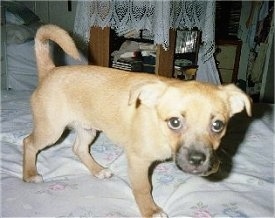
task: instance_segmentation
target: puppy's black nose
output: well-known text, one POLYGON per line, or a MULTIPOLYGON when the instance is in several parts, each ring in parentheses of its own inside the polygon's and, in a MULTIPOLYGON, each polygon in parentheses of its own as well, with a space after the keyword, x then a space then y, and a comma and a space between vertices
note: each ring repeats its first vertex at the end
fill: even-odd
POLYGON ((199 151, 193 150, 189 152, 188 156, 188 160, 191 165, 198 166, 203 164, 206 160, 206 155, 203 153, 199 151))

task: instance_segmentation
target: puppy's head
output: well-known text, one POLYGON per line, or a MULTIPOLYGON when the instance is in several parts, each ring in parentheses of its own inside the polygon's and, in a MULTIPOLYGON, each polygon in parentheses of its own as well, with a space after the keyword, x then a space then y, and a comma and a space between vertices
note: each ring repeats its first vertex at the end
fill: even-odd
POLYGON ((174 157, 177 166, 182 170, 189 173, 206 176, 217 171, 219 167, 219 161, 215 154, 215 150, 219 147, 221 139, 225 133, 229 119, 235 114, 240 112, 245 108, 248 115, 251 116, 251 102, 249 97, 233 84, 224 86, 216 86, 194 81, 190 82, 174 81, 168 82, 159 82, 142 85, 133 91, 130 97, 130 101, 137 98, 142 106, 150 108, 156 112, 159 121, 156 125, 159 129, 159 133, 166 138, 174 157))

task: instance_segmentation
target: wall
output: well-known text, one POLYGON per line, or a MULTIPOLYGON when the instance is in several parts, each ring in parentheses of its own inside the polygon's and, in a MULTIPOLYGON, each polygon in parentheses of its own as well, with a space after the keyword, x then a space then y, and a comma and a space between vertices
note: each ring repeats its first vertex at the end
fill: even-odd
POLYGON ((7 78, 6 71, 7 73, 6 64, 6 36, 5 25, 2 25, 3 24, 5 24, 5 16, 4 9, 5 8, 1 7, 1 82, 1 89, 6 89, 7 87, 7 78))
POLYGON ((77 1, 70 1, 71 3, 71 12, 68 7, 69 5, 69 1, 65 0, 61 1, 54 1, 48 0, 50 1, 22 1, 25 5, 35 12, 40 18, 42 22, 46 23, 50 23, 58 25, 63 28, 70 32, 73 32, 75 13, 76 15, 76 9, 77 1))
POLYGON ((265 84, 266 85, 262 86, 260 94, 260 100, 261 102, 272 103, 274 104, 274 35, 270 38, 272 38, 270 45, 270 49, 267 53, 267 55, 270 51, 270 55, 269 58, 266 62, 266 68, 264 72, 263 79, 263 84, 265 84))

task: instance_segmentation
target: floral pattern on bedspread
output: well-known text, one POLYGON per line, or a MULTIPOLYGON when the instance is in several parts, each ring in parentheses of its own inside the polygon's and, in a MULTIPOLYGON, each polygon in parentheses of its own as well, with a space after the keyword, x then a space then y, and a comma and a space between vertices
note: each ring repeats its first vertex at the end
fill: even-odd
MULTIPOLYGON (((110 168, 114 174, 113 178, 100 180, 91 176, 85 167, 73 153, 72 146, 74 139, 74 131, 69 132, 62 142, 40 153, 37 163, 39 170, 43 176, 45 183, 37 184, 24 183, 21 178, 22 170, 22 139, 29 134, 32 128, 30 108, 28 100, 31 92, 22 92, 2 91, 1 122, 2 127, 1 136, 1 156, 2 216, 22 216, 83 217, 138 217, 139 213, 132 194, 127 174, 127 161, 122 148, 113 144, 102 132, 90 150, 96 160, 103 165, 110 168)), ((153 188, 153 195, 157 203, 167 212, 170 217, 272 217, 274 213, 273 190, 274 184, 273 165, 273 140, 274 130, 273 121, 273 106, 262 105, 262 109, 257 106, 253 120, 241 114, 235 117, 229 125, 227 134, 222 142, 222 147, 219 152, 222 162, 221 169, 218 174, 205 178, 187 174, 180 171, 172 161, 159 164, 155 169, 152 178, 153 188)))

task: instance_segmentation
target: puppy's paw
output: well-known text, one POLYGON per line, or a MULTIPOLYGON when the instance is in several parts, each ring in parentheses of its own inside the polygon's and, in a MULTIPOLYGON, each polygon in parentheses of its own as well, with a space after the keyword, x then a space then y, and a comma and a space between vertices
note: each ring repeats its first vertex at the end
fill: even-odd
POLYGON ((153 218, 168 218, 168 216, 165 212, 161 210, 161 211, 158 212, 153 214, 152 217, 153 218))
POLYGON ((112 176, 112 172, 108 169, 104 169, 99 172, 100 173, 95 174, 95 178, 96 177, 100 179, 110 178, 112 176))
POLYGON ((26 178, 23 178, 24 181, 30 183, 42 183, 43 181, 43 177, 41 175, 38 175, 30 177, 26 178))

